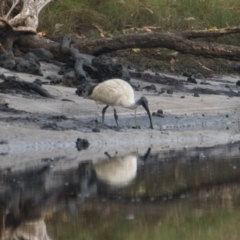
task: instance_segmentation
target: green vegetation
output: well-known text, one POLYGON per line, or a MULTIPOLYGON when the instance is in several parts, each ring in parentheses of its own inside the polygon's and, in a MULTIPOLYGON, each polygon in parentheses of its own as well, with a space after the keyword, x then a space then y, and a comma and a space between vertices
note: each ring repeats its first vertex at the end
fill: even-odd
POLYGON ((230 26, 235 26, 240 24, 240 0, 150 0, 66 0, 51 3, 42 11, 40 18, 40 24, 39 29, 47 30, 50 34, 56 31, 55 24, 64 24, 61 28, 61 32, 73 32, 82 33, 87 32, 92 29, 97 29, 92 25, 96 24, 106 31, 113 33, 121 31, 127 26, 132 27, 141 27, 149 25, 161 26, 163 31, 178 31, 194 29, 202 29, 214 27, 220 28, 230 26))
POLYGON ((52 219, 47 222, 49 232, 53 239, 60 240, 84 240, 91 239, 106 240, 110 239, 123 240, 147 240, 145 239, 157 240, 161 239, 168 240, 184 240, 188 239, 201 240, 211 240, 240 239, 240 230, 239 226, 240 216, 239 212, 228 208, 197 208, 193 209, 189 207, 184 207, 170 208, 166 204, 165 210, 156 208, 154 211, 154 206, 148 210, 144 209, 139 208, 136 213, 133 209, 134 215, 128 215, 129 213, 121 211, 117 213, 116 211, 111 212, 103 211, 102 213, 82 212, 78 216, 74 216, 64 213, 65 214, 58 213, 52 219), (134 216, 133 220, 126 218, 126 216, 134 216))

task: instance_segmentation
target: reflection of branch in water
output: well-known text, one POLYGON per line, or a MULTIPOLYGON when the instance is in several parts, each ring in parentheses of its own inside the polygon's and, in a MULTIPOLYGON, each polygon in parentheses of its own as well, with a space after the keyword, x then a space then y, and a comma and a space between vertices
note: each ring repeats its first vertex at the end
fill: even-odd
POLYGON ((60 190, 52 191, 50 193, 46 193, 45 183, 47 174, 49 174, 49 166, 44 166, 37 169, 27 170, 23 172, 19 172, 15 173, 9 172, 1 176, 2 184, 0 188, 0 240, 18 240, 24 239, 28 240, 33 239, 42 240, 46 240, 50 239, 47 233, 46 225, 44 219, 45 215, 48 211, 52 210, 52 206, 56 203, 60 190))
POLYGON ((0 226, 0 239, 5 240, 26 239, 48 240, 50 239, 47 233, 46 225, 44 219, 45 214, 49 209, 49 200, 48 198, 36 204, 33 200, 25 196, 21 188, 16 189, 10 189, 8 195, 6 192, 5 196, 1 196, 0 199, 2 204, 2 208, 0 210, 1 225, 0 226))

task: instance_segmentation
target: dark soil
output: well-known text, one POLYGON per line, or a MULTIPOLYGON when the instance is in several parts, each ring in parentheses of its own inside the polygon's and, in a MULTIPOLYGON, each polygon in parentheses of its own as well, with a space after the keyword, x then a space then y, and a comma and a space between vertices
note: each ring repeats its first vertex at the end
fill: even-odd
POLYGON ((202 74, 203 77, 211 77, 217 75, 240 74, 240 63, 235 61, 231 61, 227 59, 213 58, 206 58, 199 56, 190 55, 178 53, 167 49, 142 49, 140 52, 136 53, 132 50, 124 50, 118 51, 114 53, 108 55, 112 57, 117 57, 121 63, 131 68, 135 68, 143 71, 146 70, 150 70, 154 72, 169 73, 178 75, 182 75, 189 72, 189 76, 198 74, 202 74), (177 59, 173 66, 171 66, 170 62, 173 57, 177 59))

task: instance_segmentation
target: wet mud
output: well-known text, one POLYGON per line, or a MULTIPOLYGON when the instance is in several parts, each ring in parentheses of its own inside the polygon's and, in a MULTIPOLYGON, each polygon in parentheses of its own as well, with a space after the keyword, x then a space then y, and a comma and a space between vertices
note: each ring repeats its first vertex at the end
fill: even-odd
MULTIPOLYGON (((160 101, 163 95, 169 97, 170 102, 173 97, 181 99, 186 98, 185 104, 187 109, 189 101, 194 98, 201 98, 202 102, 205 95, 211 95, 216 98, 220 95, 229 97, 230 102, 232 97, 239 97, 239 87, 234 80, 230 81, 226 79, 218 77, 206 79, 196 79, 196 84, 189 82, 187 77, 181 77, 165 74, 153 74, 152 72, 140 73, 135 70, 129 73, 137 82, 130 82, 136 93, 140 94, 151 95, 156 101, 160 101)), ((124 118, 120 117, 120 127, 117 127, 113 124, 109 124, 110 116, 107 116, 107 124, 102 126, 100 118, 82 119, 74 116, 70 116, 63 114, 44 113, 30 112, 9 107, 1 104, 0 112, 1 110, 0 122, 6 122, 11 125, 18 125, 22 127, 44 129, 59 131, 69 130, 100 132, 98 131, 109 129, 116 131, 123 131, 127 129, 131 129, 134 125, 129 123, 132 117, 126 116, 124 118)), ((218 129, 218 125, 224 125, 223 129, 229 129, 238 122, 238 105, 233 104, 233 112, 229 113, 213 112, 205 114, 204 110, 197 113, 187 114, 187 112, 182 112, 182 114, 175 115, 174 112, 167 113, 164 108, 153 110, 152 113, 156 129, 178 129, 191 128, 202 129, 209 125, 216 126, 211 129, 218 129)), ((24 98, 31 99, 36 102, 45 99, 36 91, 34 91, 26 85, 12 84, 12 78, 17 83, 22 78, 5 76, 1 84, 1 93, 17 95, 24 98)), ((148 118, 140 116, 138 120, 144 128, 148 128, 148 118)), ((58 100, 55 96, 56 101, 69 102, 74 102, 73 100, 63 98, 58 100)), ((81 84, 76 92, 81 98, 82 89, 82 85, 81 84)), ((48 86, 49 83, 41 86, 48 86)), ((97 112, 101 113, 100 108, 97 112)), ((40 87, 36 82, 35 85, 40 87)), ((42 90, 47 92, 43 87, 42 90)))
MULTIPOLYGON (((41 62, 41 69, 42 76, 8 70, 1 68, 0 87, 0 128, 1 132, 0 141, 8 142, 0 154, 6 154, 10 152, 19 151, 17 144, 22 143, 27 151, 36 145, 38 149, 48 145, 44 145, 45 137, 51 147, 57 145, 60 140, 65 144, 75 145, 78 138, 87 140, 89 144, 89 151, 94 151, 94 146, 111 145, 111 150, 115 144, 124 150, 121 146, 130 145, 137 146, 140 142, 175 147, 186 144, 210 144, 227 143, 233 139, 238 140, 239 136, 239 78, 238 74, 231 76, 207 75, 199 70, 187 69, 172 73, 162 72, 156 69, 135 67, 124 65, 131 78, 129 82, 135 91, 136 99, 142 96, 147 97, 153 120, 154 130, 150 129, 148 117, 142 108, 137 109, 137 123, 141 129, 136 129, 134 118, 134 111, 117 108, 119 127, 115 123, 112 108, 107 109, 104 126, 101 122, 101 114, 103 105, 96 105, 94 101, 84 99, 81 94, 85 87, 99 82, 91 78, 88 82, 70 86, 71 78, 66 81, 66 76, 62 66, 41 62), (212 133, 212 141, 208 138, 212 133), (43 96, 44 91, 48 96, 43 96), (205 136, 208 140, 204 141, 205 136), (20 82, 24 84, 15 84, 20 82), (27 147, 30 143, 31 147, 27 147)), ((79 141, 79 148, 82 152, 88 145, 79 141)), ((114 60, 111 65, 123 70, 114 60)))

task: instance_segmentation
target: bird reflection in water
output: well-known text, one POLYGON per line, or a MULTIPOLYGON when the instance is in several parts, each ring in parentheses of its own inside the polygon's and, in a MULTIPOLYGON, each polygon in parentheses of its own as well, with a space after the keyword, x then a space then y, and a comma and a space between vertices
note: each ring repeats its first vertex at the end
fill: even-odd
POLYGON ((94 164, 94 168, 98 180, 104 182, 109 185, 115 186, 116 187, 120 187, 128 185, 135 177, 137 172, 137 156, 133 154, 127 155, 123 157, 116 156, 112 157, 107 153, 104 153, 108 156, 109 160, 107 161, 97 162, 99 163, 94 164))
POLYGON ((90 189, 90 185, 97 184, 97 193, 106 195, 104 194, 114 193, 114 190, 128 186, 135 178, 137 173, 138 160, 145 163, 149 157, 152 148, 149 148, 146 153, 142 156, 132 153, 124 156, 120 156, 116 155, 112 157, 108 152, 104 152, 108 159, 100 160, 96 163, 88 162, 83 162, 79 164, 79 169, 81 173, 82 179, 82 191, 86 193, 88 192, 87 189, 90 189))

